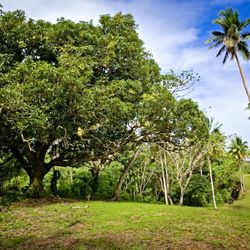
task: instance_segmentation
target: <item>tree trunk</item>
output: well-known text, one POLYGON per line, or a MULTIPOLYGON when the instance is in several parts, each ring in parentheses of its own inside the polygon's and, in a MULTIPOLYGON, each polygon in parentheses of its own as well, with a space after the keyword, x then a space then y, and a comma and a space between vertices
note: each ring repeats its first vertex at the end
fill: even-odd
POLYGON ((91 167, 92 181, 92 197, 91 197, 92 199, 95 198, 96 193, 98 188, 99 182, 99 171, 100 173, 99 169, 95 169, 94 166, 92 169, 91 167))
POLYGON ((168 168, 166 154, 164 151, 164 156, 165 172, 166 180, 167 196, 169 201, 172 206, 173 204, 170 194, 170 186, 169 179, 168 168))
POLYGON ((200 170, 200 176, 203 176, 203 170, 201 165, 200 170))
POLYGON ((190 171, 189 175, 186 179, 186 181, 185 183, 182 177, 179 181, 178 180, 180 189, 180 194, 179 205, 181 206, 183 205, 184 197, 185 194, 189 183, 191 179, 192 175, 192 171, 190 171))
POLYGON ((28 196, 33 198, 37 198, 42 197, 44 192, 43 187, 43 179, 45 175, 46 174, 42 172, 37 168, 33 168, 35 169, 32 169, 29 175, 30 179, 30 184, 28 192, 28 196))
POLYGON ((70 175, 71 185, 73 185, 73 168, 70 168, 70 175))
POLYGON ((214 209, 217 209, 216 201, 215 197, 214 186, 212 172, 210 157, 208 154, 207 158, 209 170, 210 175, 211 187, 212 197, 213 201, 214 209))
POLYGON ((242 167, 241 162, 239 162, 240 166, 239 168, 240 174, 240 178, 241 190, 241 194, 244 194, 245 192, 244 179, 242 171, 242 167))
POLYGON ((183 205, 184 195, 185 193, 184 188, 180 188, 180 194, 179 205, 182 206, 183 205))
POLYGON ((121 193, 121 189, 124 182, 128 173, 137 157, 141 149, 141 147, 138 147, 138 148, 131 159, 130 160, 127 166, 125 166, 124 170, 121 176, 120 177, 115 189, 112 200, 116 201, 120 200, 121 193))
POLYGON ((167 188, 166 179, 167 178, 166 174, 164 170, 164 165, 163 156, 162 156, 160 151, 160 156, 161 168, 162 172, 163 188, 164 192, 165 200, 166 205, 170 205, 168 203, 168 192, 167 188))
POLYGON ((50 185, 51 191, 54 196, 57 196, 57 184, 59 177, 60 179, 60 175, 61 175, 59 170, 54 167, 53 172, 53 173, 52 177, 50 181, 50 185))
POLYGON ((243 84, 246 94, 248 98, 248 104, 250 104, 250 95, 247 85, 243 72, 243 71, 240 64, 237 54, 236 52, 235 54, 235 58, 239 69, 243 84))

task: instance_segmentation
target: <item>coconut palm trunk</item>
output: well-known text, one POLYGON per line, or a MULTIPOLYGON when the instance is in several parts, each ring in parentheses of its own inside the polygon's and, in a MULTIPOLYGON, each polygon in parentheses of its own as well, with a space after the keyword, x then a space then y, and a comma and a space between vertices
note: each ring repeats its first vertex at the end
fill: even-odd
POLYGON ((237 53, 234 54, 234 55, 239 69, 243 84, 246 94, 248 98, 248 102, 250 105, 250 95, 247 85, 243 72, 241 65, 239 61, 239 59, 237 53))
POLYGON ((212 173, 211 162, 210 157, 208 154, 207 159, 209 170, 210 176, 211 188, 213 203, 214 209, 217 209, 217 206, 215 196, 214 185, 212 173))

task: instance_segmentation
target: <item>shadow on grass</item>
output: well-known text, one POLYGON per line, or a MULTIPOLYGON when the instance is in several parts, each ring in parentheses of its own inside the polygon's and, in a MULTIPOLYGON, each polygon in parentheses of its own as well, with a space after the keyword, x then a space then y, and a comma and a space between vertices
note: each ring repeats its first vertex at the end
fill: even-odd
MULTIPOLYGON (((28 236, 24 236, 20 237, 18 236, 6 238, 1 240, 0 247, 1 250, 14 249, 20 250, 53 249, 67 249, 71 250, 78 249, 90 249, 88 250, 97 249, 102 249, 106 250, 119 249, 121 250, 130 249, 128 244, 123 245, 123 242, 119 243, 119 241, 113 241, 113 237, 99 236, 95 236, 86 238, 83 236, 79 239, 74 236, 74 234, 68 231, 61 231, 55 233, 48 237, 32 238, 28 236)), ((143 249, 141 248, 132 248, 135 249, 143 249)))
POLYGON ((214 244, 202 241, 198 241, 193 239, 170 240, 165 235, 160 232, 151 233, 147 232, 135 233, 131 231, 115 233, 110 233, 87 235, 83 233, 74 233, 74 230, 61 230, 47 237, 31 238, 27 236, 18 237, 18 236, 3 239, 0 245, 1 250, 9 249, 26 250, 30 249, 34 250, 39 249, 59 249, 72 250, 76 249, 97 250, 124 250, 129 249, 133 250, 152 249, 158 250, 167 249, 183 249, 202 250, 225 249, 221 244, 214 244))
POLYGON ((78 240, 71 237, 71 233, 66 231, 60 231, 62 232, 57 232, 48 237, 42 237, 36 238, 34 235, 33 237, 29 236, 25 236, 19 237, 21 236, 10 237, 6 238, 1 242, 0 247, 1 250, 10 249, 30 250, 30 249, 34 250, 39 249, 76 249, 71 247, 74 246, 78 240))
POLYGON ((229 206, 229 208, 238 209, 236 210, 241 210, 246 209, 244 210, 249 210, 250 206, 242 205, 237 205, 233 204, 235 205, 229 206))
POLYGON ((0 237, 0 248, 1 250, 8 249, 18 249, 18 246, 24 242, 29 241, 34 237, 28 236, 16 236, 14 237, 0 237))

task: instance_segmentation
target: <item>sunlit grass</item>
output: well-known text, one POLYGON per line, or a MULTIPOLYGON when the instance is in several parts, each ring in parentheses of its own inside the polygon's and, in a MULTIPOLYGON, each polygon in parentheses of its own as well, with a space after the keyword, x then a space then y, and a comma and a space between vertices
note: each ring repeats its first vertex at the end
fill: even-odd
MULTIPOLYGON (((0 214, 0 249, 48 249, 52 248, 71 249, 177 249, 215 249, 219 248, 232 249, 248 249, 250 238, 250 196, 249 192, 250 186, 248 186, 248 193, 241 199, 236 202, 232 205, 227 205, 216 210, 212 208, 202 208, 169 206, 143 203, 123 202, 118 203, 114 202, 83 202, 57 199, 55 204, 49 200, 20 202, 12 205, 9 211, 4 213, 0 214)), ((247 176, 247 183, 250 184, 250 176, 247 176)))

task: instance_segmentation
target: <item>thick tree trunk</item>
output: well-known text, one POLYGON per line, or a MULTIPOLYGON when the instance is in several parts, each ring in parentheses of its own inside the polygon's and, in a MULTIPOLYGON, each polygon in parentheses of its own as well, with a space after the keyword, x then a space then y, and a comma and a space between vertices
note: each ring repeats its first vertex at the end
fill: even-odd
POLYGON ((207 158, 209 170, 210 176, 211 187, 212 197, 213 201, 214 209, 217 209, 216 201, 215 197, 214 186, 212 172, 210 157, 208 154, 207 158))
POLYGON ((239 69, 243 84, 246 94, 248 98, 248 104, 250 104, 250 95, 247 85, 243 72, 243 71, 238 58, 237 53, 235 53, 235 58, 239 69))
POLYGON ((32 197, 33 198, 37 198, 42 197, 44 192, 43 187, 43 179, 45 175, 45 173, 41 171, 37 168, 33 168, 29 174, 30 180, 30 184, 28 192, 28 196, 32 197))
POLYGON ((116 201, 120 200, 121 193, 121 189, 124 182, 128 173, 137 157, 141 149, 141 147, 139 147, 130 160, 127 166, 125 166, 124 170, 121 176, 120 177, 115 189, 112 200, 116 201))

